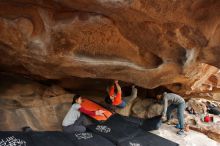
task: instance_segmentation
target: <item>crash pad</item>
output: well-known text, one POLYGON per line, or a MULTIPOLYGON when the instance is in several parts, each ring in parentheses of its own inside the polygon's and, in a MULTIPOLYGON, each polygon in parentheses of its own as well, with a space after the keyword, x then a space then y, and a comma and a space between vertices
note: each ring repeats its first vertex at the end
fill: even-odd
POLYGON ((89 116, 92 118, 98 121, 106 121, 112 114, 110 111, 96 103, 92 101, 87 99, 83 99, 83 101, 81 105, 81 107, 82 107, 90 111, 92 111, 103 110, 104 112, 104 116, 99 116, 97 115, 93 116, 89 116))
POLYGON ((114 144, 105 138, 100 136, 93 133, 86 132, 82 133, 65 133, 57 131, 53 131, 37 132, 34 131, 25 133, 23 132, 15 132, 11 131, 9 132, 5 132, 1 131, 0 134, 0 146, 90 146, 88 145, 97 146, 115 146, 114 144))
POLYGON ((139 134, 133 138, 129 140, 125 141, 122 142, 117 145, 120 146, 178 146, 180 145, 176 143, 161 137, 157 135, 153 134, 149 132, 141 131, 139 131, 139 134))
POLYGON ((111 116, 108 120, 101 124, 97 124, 86 127, 89 128, 87 129, 93 132, 106 138, 111 141, 115 144, 117 144, 119 143, 130 139, 137 135, 139 130, 140 130, 137 125, 138 124, 133 124, 130 122, 126 120, 121 116, 116 114, 116 115, 111 116))
POLYGON ((25 133, 13 131, 8 132, 10 131, 1 131, 0 134, 0 146, 33 146, 33 144, 29 135, 25 133))
POLYGON ((74 146, 71 140, 67 138, 65 134, 63 132, 53 131, 47 131, 49 132, 45 131, 47 132, 30 132, 29 135, 32 141, 33 146, 64 146, 62 145, 69 146, 74 146))
POLYGON ((69 134, 65 137, 68 137, 72 142, 74 146, 91 146, 89 145, 94 146, 115 146, 112 142, 101 136, 90 132, 85 132, 81 133, 75 133, 69 134))
POLYGON ((211 107, 213 108, 209 108, 208 111, 210 114, 219 115, 220 115, 220 109, 217 107, 211 107))
POLYGON ((130 116, 123 116, 123 118, 127 121, 132 123, 133 124, 134 124, 139 127, 140 126, 143 124, 144 119, 130 116))
POLYGON ((146 131, 156 130, 159 129, 162 124, 161 116, 154 116, 156 117, 149 118, 144 120, 142 125, 141 128, 146 131))

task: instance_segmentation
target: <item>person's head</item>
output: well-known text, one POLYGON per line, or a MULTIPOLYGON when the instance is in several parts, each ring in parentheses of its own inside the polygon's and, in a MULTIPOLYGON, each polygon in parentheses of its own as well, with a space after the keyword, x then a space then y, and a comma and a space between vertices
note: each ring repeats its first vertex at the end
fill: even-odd
POLYGON ((206 101, 206 104, 208 107, 211 103, 212 102, 206 101))
POLYGON ((162 100, 163 96, 162 94, 158 94, 156 97, 157 100, 162 100))
POLYGON ((82 102, 82 97, 81 96, 77 94, 78 95, 74 95, 73 99, 72 104, 76 103, 81 104, 82 102))
POLYGON ((112 101, 115 97, 115 94, 111 95, 109 95, 109 97, 112 101))

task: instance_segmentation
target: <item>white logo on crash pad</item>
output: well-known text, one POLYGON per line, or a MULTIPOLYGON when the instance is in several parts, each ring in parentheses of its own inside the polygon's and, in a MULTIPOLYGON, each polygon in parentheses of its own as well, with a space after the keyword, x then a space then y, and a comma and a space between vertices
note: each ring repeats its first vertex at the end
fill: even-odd
POLYGON ((75 135, 78 140, 84 139, 84 140, 88 139, 93 138, 93 137, 92 133, 76 133, 75 135))
POLYGON ((97 125, 96 128, 96 130, 103 133, 107 133, 111 132, 111 128, 108 127, 104 125, 97 125))
POLYGON ((129 146, 142 146, 138 143, 135 143, 129 142, 129 146))
POLYGON ((18 139, 13 136, 11 136, 4 139, 1 139, 0 142, 0 146, 26 146, 26 141, 19 139, 18 139))

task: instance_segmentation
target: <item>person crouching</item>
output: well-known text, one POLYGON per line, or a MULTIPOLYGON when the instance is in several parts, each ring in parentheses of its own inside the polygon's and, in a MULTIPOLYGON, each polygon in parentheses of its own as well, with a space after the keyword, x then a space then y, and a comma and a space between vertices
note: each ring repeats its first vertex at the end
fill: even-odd
POLYGON ((70 109, 66 115, 62 123, 63 131, 68 133, 79 132, 85 132, 86 130, 86 126, 91 125, 92 123, 86 116, 81 113, 83 113, 87 115, 93 116, 98 115, 103 116, 104 111, 100 110, 94 111, 90 111, 82 107, 81 108, 82 98, 80 95, 75 95, 73 98, 73 100, 72 105, 70 109))

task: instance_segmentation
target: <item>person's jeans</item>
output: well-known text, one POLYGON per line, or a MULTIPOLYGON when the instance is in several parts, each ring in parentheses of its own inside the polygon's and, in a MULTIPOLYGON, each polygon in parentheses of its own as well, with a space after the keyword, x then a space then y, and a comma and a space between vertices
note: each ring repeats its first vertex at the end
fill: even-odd
POLYGON ((130 96, 124 97, 123 98, 122 103, 116 106, 119 108, 123 108, 127 106, 126 105, 135 100, 137 96, 137 89, 136 88, 132 88, 132 91, 130 96))
POLYGON ((180 128, 180 129, 184 129, 184 114, 185 106, 185 102, 181 102, 183 103, 176 104, 172 104, 168 107, 167 112, 167 120, 170 120, 171 118, 171 114, 174 109, 177 108, 177 117, 179 122, 180 128))
POLYGON ((122 102, 122 103, 116 106, 119 108, 123 108, 126 107, 126 103, 123 99, 122 102))
POLYGON ((86 130, 86 126, 91 125, 92 123, 86 116, 81 114, 79 118, 76 120, 74 124, 67 126, 63 126, 63 131, 68 133, 81 132, 85 132, 86 130))

